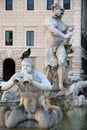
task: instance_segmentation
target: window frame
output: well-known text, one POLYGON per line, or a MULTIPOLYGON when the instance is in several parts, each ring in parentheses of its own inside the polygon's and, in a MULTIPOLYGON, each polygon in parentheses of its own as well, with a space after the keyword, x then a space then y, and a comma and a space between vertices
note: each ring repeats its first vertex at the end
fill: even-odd
POLYGON ((34 46, 35 33, 34 30, 27 30, 26 33, 26 46, 34 46), (33 43, 31 37, 32 34, 31 33, 33 33, 33 43), (30 35, 30 40, 29 42, 29 38, 28 35, 30 35), (29 33, 31 34, 27 34, 29 33), (28 45, 28 43, 29 43, 29 44, 28 45))
POLYGON ((31 0, 31 2, 32 1, 34 2, 29 4, 29 2, 30 0, 29 0, 27 0, 27 10, 34 10, 34 4, 35 6, 34 1, 35 0, 31 0))
POLYGON ((47 1, 47 10, 51 10, 51 5, 55 3, 54 2, 54 0, 52 0, 53 2, 52 4, 48 2, 51 0, 48 0, 47 1))
POLYGON ((5 10, 9 10, 7 11, 13 10, 13 0, 10 0, 11 2, 9 5, 8 0, 5 0, 5 10), (9 9, 9 7, 10 7, 10 8, 9 9))
POLYGON ((5 46, 13 46, 13 38, 13 30, 5 30, 5 41, 5 46), (11 34, 9 33, 12 33, 11 35, 12 35, 11 39, 10 40, 10 36, 9 34, 9 40, 8 45, 6 42, 7 42, 7 38, 6 38, 7 36, 8 38, 7 33, 11 34), (10 41, 11 40, 12 40, 12 41, 10 41))

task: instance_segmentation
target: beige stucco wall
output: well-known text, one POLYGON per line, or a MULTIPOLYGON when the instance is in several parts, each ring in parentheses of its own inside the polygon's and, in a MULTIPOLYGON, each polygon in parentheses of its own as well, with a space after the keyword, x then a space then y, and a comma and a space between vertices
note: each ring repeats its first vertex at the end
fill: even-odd
MULTIPOLYGON (((21 68, 21 63, 20 59, 19 59, 22 53, 23 52, 29 47, 27 46, 26 45, 26 31, 29 30, 34 30, 35 34, 34 46, 31 46, 31 52, 32 50, 31 56, 35 61, 35 68, 39 70, 44 72, 44 57, 45 47, 46 47, 44 43, 44 20, 49 14, 51 17, 52 13, 52 12, 46 10, 46 0, 35 0, 35 10, 33 11, 27 11, 27 0, 14 0, 13 6, 13 10, 11 11, 6 11, 5 8, 5 0, 0 0, 0 77, 2 77, 3 69, 3 61, 7 58, 11 58, 15 61, 16 65, 16 71, 19 71, 21 68), (5 46, 5 30, 13 30, 13 37, 14 41, 13 42, 13 46, 5 46)), ((65 10, 65 15, 64 13, 63 20, 65 21, 71 26, 75 28, 74 31, 72 39, 72 42, 75 49, 75 52, 69 57, 72 57, 72 68, 75 75, 79 76, 80 74, 81 64, 80 66, 81 59, 80 61, 81 56, 80 47, 80 42, 81 20, 81 5, 80 1, 82 0, 71 0, 71 10, 65 10)), ((64 0, 60 0, 59 1, 62 5, 63 1, 64 0)), ((55 0, 56 3, 59 0, 55 0)))

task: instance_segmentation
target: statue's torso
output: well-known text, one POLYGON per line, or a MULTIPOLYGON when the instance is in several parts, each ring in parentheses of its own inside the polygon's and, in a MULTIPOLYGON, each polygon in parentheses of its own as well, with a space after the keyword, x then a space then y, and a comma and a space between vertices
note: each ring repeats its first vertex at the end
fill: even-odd
MULTIPOLYGON (((23 102, 23 103, 27 112, 34 111, 35 111, 36 108, 38 104, 38 100, 40 97, 41 96, 44 94, 43 91, 44 90, 39 89, 36 87, 32 85, 27 84, 25 85, 21 82, 19 87, 21 98, 22 96, 23 102)), ((39 76, 38 78, 37 75, 33 73, 32 75, 33 79, 34 80, 38 82, 40 82, 39 76)))
POLYGON ((64 38, 59 35, 56 36, 51 30, 51 27, 53 29, 54 28, 61 32, 65 33, 68 27, 66 23, 65 23, 59 19, 51 18, 49 18, 47 22, 51 22, 49 23, 51 24, 47 23, 46 25, 45 32, 45 36, 46 44, 47 46, 58 47, 63 41, 64 43, 64 38))

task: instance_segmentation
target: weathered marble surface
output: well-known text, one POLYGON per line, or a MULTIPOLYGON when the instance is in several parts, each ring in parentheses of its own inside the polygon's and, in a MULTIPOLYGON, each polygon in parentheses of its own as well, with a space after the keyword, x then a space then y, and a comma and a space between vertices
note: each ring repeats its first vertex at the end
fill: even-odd
POLYGON ((76 77, 76 79, 74 76, 70 76, 69 79, 69 80, 71 84, 67 86, 66 90, 56 91, 52 91, 50 94, 50 99, 52 104, 60 106, 60 107, 63 111, 65 113, 71 110, 75 107, 84 107, 82 106, 87 105, 87 101, 85 95, 83 91, 84 88, 87 88, 87 81, 80 81, 82 80, 76 77))
POLYGON ((74 28, 70 28, 62 19, 62 15, 64 14, 64 8, 59 5, 60 4, 56 4, 52 6, 53 15, 52 17, 48 17, 45 21, 45 25, 44 23, 45 29, 45 42, 46 46, 45 57, 44 63, 45 65, 45 70, 47 77, 50 81, 51 83, 54 87, 54 89, 64 89, 64 83, 67 83, 67 65, 68 67, 66 59, 68 55, 69 54, 73 52, 73 48, 70 40, 71 40, 73 29, 74 28))
POLYGON ((57 127, 62 118, 62 112, 60 108, 58 106, 52 105, 51 104, 47 106, 46 102, 46 98, 50 95, 46 95, 47 97, 45 97, 45 92, 45 91, 49 91, 52 90, 52 86, 49 81, 44 74, 38 71, 34 70, 34 66, 33 62, 31 58, 24 58, 24 59, 22 62, 22 70, 19 72, 13 75, 9 81, 3 85, 1 89, 7 92, 4 92, 2 97, 2 101, 7 101, 7 102, 18 99, 20 96, 20 104, 15 107, 7 106, 2 109, 2 113, 1 116, 3 120, 3 124, 8 128, 22 127, 29 128, 33 127, 34 128, 41 128, 45 129, 55 128, 57 127))
POLYGON ((87 81, 83 81, 79 78, 72 75, 72 72, 69 72, 69 67, 67 63, 67 58, 70 53, 74 52, 74 50, 71 41, 72 35, 74 28, 70 28, 62 19, 62 17, 64 13, 64 8, 62 7, 58 4, 55 4, 52 6, 53 16, 48 16, 50 17, 46 18, 44 26, 45 26, 45 41, 46 47, 44 65, 45 63, 45 71, 46 75, 50 82, 53 86, 53 89, 50 94, 50 99, 52 104, 54 104, 59 105, 64 112, 69 110, 73 107, 81 106, 86 104, 87 103, 86 98, 84 94, 80 95, 78 94, 83 91, 83 89, 87 87, 87 81))

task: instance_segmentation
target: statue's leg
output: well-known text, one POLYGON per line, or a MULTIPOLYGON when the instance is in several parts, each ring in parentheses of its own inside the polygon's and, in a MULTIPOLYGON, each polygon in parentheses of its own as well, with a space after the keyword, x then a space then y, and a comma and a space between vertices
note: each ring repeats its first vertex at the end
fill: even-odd
POLYGON ((64 78, 65 68, 65 61, 66 55, 66 51, 63 45, 61 45, 57 50, 56 54, 58 59, 58 65, 59 65, 58 69, 58 73, 59 85, 59 89, 63 89, 64 88, 63 85, 64 78))
POLYGON ((69 68, 66 61, 65 62, 65 72, 64 76, 65 74, 64 79, 64 83, 67 84, 68 84, 68 76, 69 68))
POLYGON ((48 127, 48 115, 46 110, 45 112, 45 110, 42 106, 40 109, 39 107, 35 113, 35 119, 38 123, 37 128, 43 128, 47 129, 48 127))
POLYGON ((53 111, 54 109, 57 114, 58 122, 59 123, 62 119, 63 115, 62 114, 62 110, 60 109, 61 108, 55 105, 51 105, 50 107, 53 111))
POLYGON ((59 124, 62 119, 62 112, 60 108, 60 107, 53 105, 52 104, 50 108, 52 109, 52 112, 49 116, 50 120, 49 118, 49 125, 50 127, 49 126, 50 130, 59 130, 59 124), (53 125, 52 124, 53 121, 55 121, 53 125))
POLYGON ((58 73, 57 72, 58 68, 54 70, 54 76, 52 77, 53 79, 53 83, 54 89, 53 87, 54 90, 58 90, 58 83, 59 85, 58 78, 58 73))
POLYGON ((5 107, 1 109, 0 116, 1 117, 0 122, 0 127, 3 127, 4 129, 5 125, 5 113, 10 110, 10 107, 9 106, 5 106, 5 107))
POLYGON ((45 70, 45 73, 48 79, 50 80, 49 74, 51 70, 51 66, 49 65, 48 65, 45 70))
POLYGON ((17 127, 17 125, 21 122, 25 120, 26 116, 25 115, 25 111, 23 106, 20 106, 12 110, 6 112, 5 115, 5 124, 7 128, 13 128, 17 127))
POLYGON ((55 110, 49 111, 51 112, 46 112, 43 108, 39 108, 36 112, 35 114, 35 118, 38 123, 37 128, 46 129, 51 129, 57 127, 58 129, 58 122, 59 124, 58 116, 57 112, 55 110))

